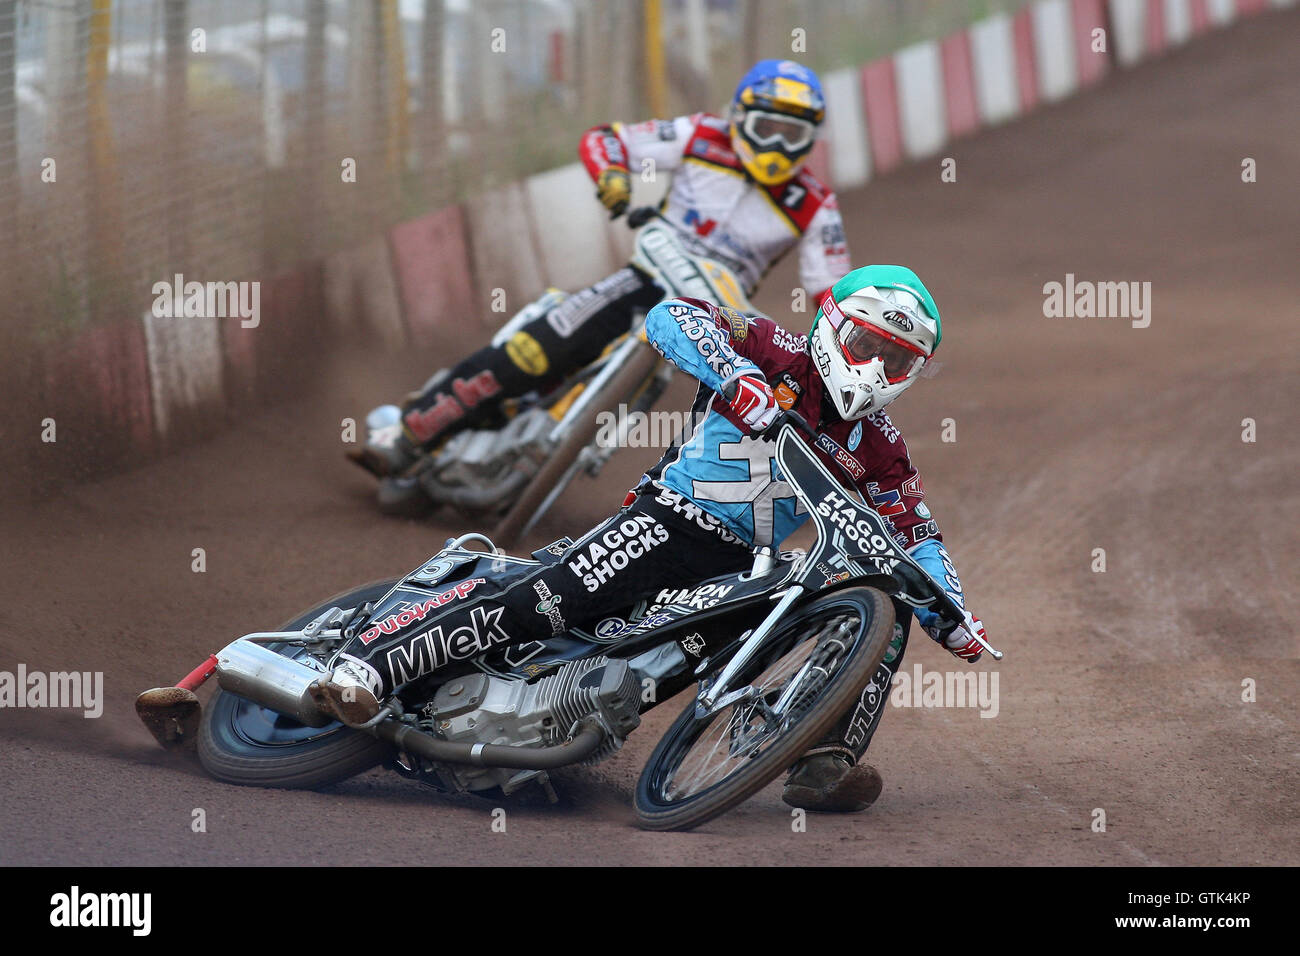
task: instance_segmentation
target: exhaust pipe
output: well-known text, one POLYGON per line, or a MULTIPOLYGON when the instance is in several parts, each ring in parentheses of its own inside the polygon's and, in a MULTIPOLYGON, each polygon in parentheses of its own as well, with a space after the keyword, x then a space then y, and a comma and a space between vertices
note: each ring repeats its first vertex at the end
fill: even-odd
POLYGON ((323 672, 277 653, 245 637, 235 641, 216 654, 216 678, 221 688, 312 727, 323 727, 333 722, 333 718, 320 711, 308 692, 308 687, 325 676, 323 672))
POLYGON ((376 736, 393 744, 400 749, 436 762, 467 764, 498 768, 529 770, 550 770, 582 761, 600 748, 605 736, 604 731, 593 717, 582 720, 580 732, 571 741, 551 747, 529 748, 487 744, 473 744, 441 740, 395 720, 383 721, 371 730, 376 736))
POLYGON ((431 481, 422 485, 430 496, 441 503, 447 503, 457 508, 472 512, 490 511, 504 499, 513 499, 528 482, 532 475, 515 469, 495 485, 475 487, 443 486, 431 481))
MULTIPOLYGON (((308 692, 309 687, 324 676, 323 672, 279 654, 249 639, 262 635, 249 635, 230 644, 216 655, 216 677, 221 688, 312 727, 322 727, 334 722, 334 718, 320 710, 308 692)), ((588 717, 581 721, 579 731, 572 740, 554 746, 537 748, 457 742, 442 740, 396 720, 382 720, 367 731, 405 751, 439 762, 525 770, 549 770, 580 762, 595 753, 605 740, 605 732, 596 719, 588 717)))

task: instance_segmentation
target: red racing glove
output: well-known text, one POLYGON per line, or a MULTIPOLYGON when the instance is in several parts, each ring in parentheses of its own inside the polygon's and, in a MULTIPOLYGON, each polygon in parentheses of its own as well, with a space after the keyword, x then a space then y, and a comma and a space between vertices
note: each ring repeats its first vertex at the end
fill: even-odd
POLYGON ((974 634, 978 634, 981 639, 986 637, 984 626, 978 618, 971 617, 975 629, 973 633, 967 626, 957 626, 942 637, 942 644, 955 656, 970 663, 974 663, 979 660, 983 652, 984 648, 975 638, 974 634))
POLYGON ((731 408, 751 430, 758 432, 770 426, 780 410, 771 387, 759 375, 751 374, 741 376, 725 384, 724 388, 730 392, 729 399, 731 408))

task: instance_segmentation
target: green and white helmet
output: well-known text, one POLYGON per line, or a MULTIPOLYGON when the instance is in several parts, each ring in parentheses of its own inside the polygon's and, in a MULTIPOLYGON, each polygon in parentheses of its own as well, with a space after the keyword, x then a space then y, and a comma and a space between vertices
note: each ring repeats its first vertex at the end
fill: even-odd
POLYGON ((911 269, 894 265, 872 265, 853 270, 838 281, 822 298, 809 335, 809 349, 830 398, 844 420, 857 420, 884 408, 910 386, 939 345, 942 332, 939 312, 929 291, 911 269))

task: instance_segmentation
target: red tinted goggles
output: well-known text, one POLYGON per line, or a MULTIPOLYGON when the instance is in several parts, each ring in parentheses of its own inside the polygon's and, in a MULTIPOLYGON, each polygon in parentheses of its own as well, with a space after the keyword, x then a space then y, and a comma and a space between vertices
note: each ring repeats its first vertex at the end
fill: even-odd
POLYGON ((821 301, 822 312, 837 329, 837 338, 845 358, 851 365, 862 365, 878 358, 882 360, 886 378, 891 384, 904 381, 924 363, 926 355, 919 347, 858 317, 843 314, 828 291, 821 301))

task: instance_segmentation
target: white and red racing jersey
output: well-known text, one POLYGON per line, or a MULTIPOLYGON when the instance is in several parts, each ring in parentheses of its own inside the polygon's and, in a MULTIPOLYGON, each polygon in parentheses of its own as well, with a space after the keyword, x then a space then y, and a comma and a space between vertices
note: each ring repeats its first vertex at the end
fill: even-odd
POLYGON ((633 125, 596 126, 581 139, 579 154, 593 181, 608 167, 621 167, 636 175, 671 173, 671 184, 660 211, 666 220, 678 229, 693 252, 719 260, 735 272, 751 295, 768 269, 797 243, 800 248, 800 282, 816 298, 851 269, 843 226, 834 193, 805 168, 783 184, 766 188, 749 178, 731 145, 727 122, 713 115, 699 113, 670 120, 651 120, 633 125))

